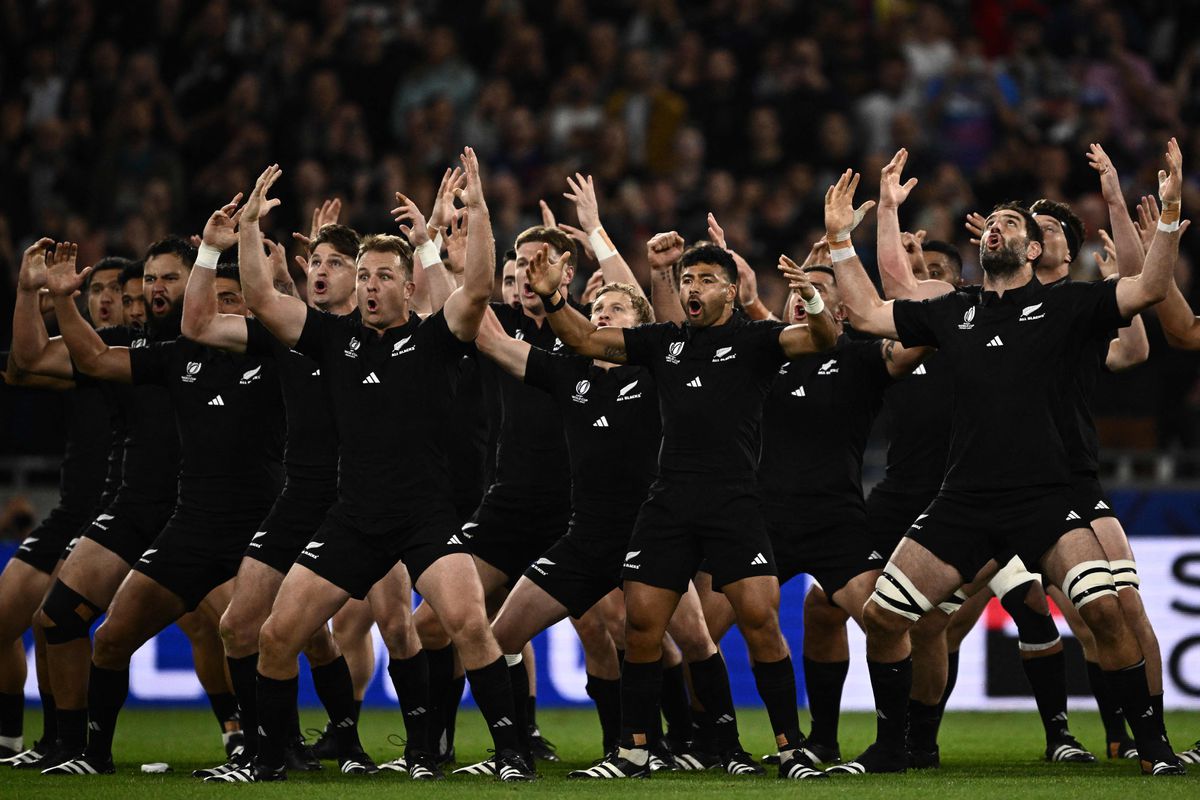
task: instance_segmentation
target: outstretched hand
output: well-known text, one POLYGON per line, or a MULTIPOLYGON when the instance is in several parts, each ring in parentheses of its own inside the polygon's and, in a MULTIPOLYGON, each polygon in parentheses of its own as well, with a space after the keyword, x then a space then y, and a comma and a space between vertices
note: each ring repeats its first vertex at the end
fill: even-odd
POLYGON ((429 230, 424 216, 419 209, 415 202, 400 192, 395 192, 395 198, 398 205, 391 210, 391 215, 411 245, 416 248, 431 241, 429 230), (403 224, 406 220, 409 224, 403 224))
POLYGON ((486 213, 487 207, 483 192, 477 155, 470 146, 464 148, 463 152, 460 157, 465 175, 465 188, 455 188, 454 194, 467 208, 474 212, 486 213))
MULTIPOLYGON (((573 180, 569 175, 567 181, 571 191, 563 194, 564 198, 570 200, 575 204, 581 230, 585 237, 590 232, 601 226, 596 193, 592 176, 585 176, 577 172, 573 180)), ((569 233, 568 226, 559 225, 563 230, 569 233)))
POLYGON ((1159 197, 1162 202, 1165 211, 1169 205, 1179 203, 1181 199, 1182 185, 1182 155, 1176 138, 1172 137, 1168 142, 1167 151, 1164 156, 1168 166, 1168 170, 1159 170, 1158 174, 1159 186, 1159 197))
POLYGON ((334 198, 325 201, 313 210, 310 232, 307 236, 298 232, 292 234, 293 238, 304 246, 306 250, 311 250, 313 241, 324 226, 338 223, 342 204, 340 199, 334 198))
POLYGON ((881 208, 897 208, 904 203, 919 180, 914 177, 901 184, 901 176, 908 156, 907 149, 901 148, 881 171, 880 190, 880 199, 879 203, 881 208))
POLYGON ((803 299, 810 300, 815 296, 817 291, 805 270, 787 256, 781 255, 777 267, 788 281, 790 290, 799 292, 803 299))
POLYGON ((1119 178, 1116 170, 1107 154, 1099 143, 1091 143, 1086 155, 1090 167, 1100 174, 1102 194, 1105 200, 1110 203, 1119 202, 1123 203, 1119 178))
POLYGON ((825 222, 827 237, 831 242, 844 241, 863 219, 866 213, 875 206, 875 201, 867 201, 856 209, 853 205, 854 195, 861 178, 860 174, 848 168, 827 191, 825 199, 825 222))
POLYGON ((452 217, 455 212, 454 201, 456 190, 466 188, 466 176, 462 168, 456 166, 452 169, 448 167, 442 177, 427 224, 432 236, 446 232, 450 225, 452 217))
POLYGON ((986 218, 977 212, 969 212, 965 218, 964 227, 970 235, 970 244, 974 246, 979 246, 981 242, 984 229, 986 225, 986 218))
POLYGON ((542 296, 550 296, 558 289, 561 284, 564 269, 569 262, 569 253, 563 253, 553 260, 549 255, 550 249, 549 245, 543 244, 534 254, 533 258, 527 270, 527 277, 530 284, 536 293, 542 296))
POLYGON ((1118 269, 1117 254, 1115 244, 1105 229, 1100 229, 1098 233, 1103 245, 1103 254, 1094 251, 1093 255, 1098 271, 1103 278, 1108 278, 1117 273, 1118 269))
POLYGON ((236 209, 244 195, 239 191, 230 202, 213 212, 205 224, 201 238, 202 243, 218 250, 225 251, 237 244, 237 227, 243 212, 236 209))
POLYGON ((44 236, 24 251, 18 274, 18 289, 27 292, 36 292, 46 286, 47 278, 47 252, 54 244, 54 239, 44 236))
POLYGON ((46 287, 52 295, 70 297, 80 290, 86 277, 91 272, 92 266, 76 272, 76 264, 78 245, 70 242, 61 242, 56 244, 54 252, 47 256, 46 287))
POLYGON ((241 220, 248 223, 256 223, 269 214, 270 210, 282 203, 278 198, 267 198, 266 194, 280 177, 283 172, 277 163, 267 167, 257 180, 254 188, 241 212, 241 220))

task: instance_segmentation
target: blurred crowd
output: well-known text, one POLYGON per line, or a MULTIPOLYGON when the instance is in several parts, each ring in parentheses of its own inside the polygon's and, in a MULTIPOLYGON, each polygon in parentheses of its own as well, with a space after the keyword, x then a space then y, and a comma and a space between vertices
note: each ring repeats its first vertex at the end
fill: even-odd
MULTIPOLYGON (((1166 139, 1179 136, 1188 177, 1184 216, 1200 208, 1200 22, 1196 2, 1088 0, 694 0, 238 0, 0 0, 0 347, 6 339, 17 261, 24 246, 41 235, 79 242, 82 264, 108 254, 136 255, 167 232, 196 233, 210 211, 251 185, 265 163, 281 163, 283 208, 271 216, 270 236, 288 243, 323 198, 342 198, 342 221, 364 231, 388 230, 394 191, 402 190, 428 211, 441 171, 468 142, 479 153, 499 245, 541 218, 537 202, 544 198, 564 222, 577 222, 562 193, 575 170, 595 175, 604 227, 636 271, 645 275, 644 242, 655 232, 675 229, 691 241, 705 236, 704 212, 715 212, 732 246, 754 263, 767 305, 783 299, 773 266, 782 252, 801 260, 820 231, 823 194, 837 172, 850 165, 865 173, 859 199, 873 196, 882 164, 902 145, 911 152, 906 173, 921 182, 900 215, 905 227, 962 246, 968 280, 978 275, 962 223, 965 214, 1009 199, 1068 201, 1090 230, 1076 278, 1096 277, 1097 230, 1109 226, 1097 179, 1084 157, 1089 142, 1101 142, 1114 161, 1131 205, 1152 190, 1166 139)), ((1168 352, 1152 321, 1151 363, 1106 385, 1098 411, 1114 444, 1142 448, 1200 447, 1200 386, 1195 355, 1168 352)), ((1200 262, 1200 234, 1185 235, 1178 280, 1197 307, 1191 266, 1200 262)), ((0 450, 42 449, 43 442, 22 443, 25 408, 0 431, 0 450)), ((873 261, 868 237, 859 237, 864 263, 873 261)))

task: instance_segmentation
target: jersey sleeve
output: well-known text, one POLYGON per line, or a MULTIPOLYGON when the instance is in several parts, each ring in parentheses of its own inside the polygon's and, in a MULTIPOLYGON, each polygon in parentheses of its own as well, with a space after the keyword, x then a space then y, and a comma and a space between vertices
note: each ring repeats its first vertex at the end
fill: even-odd
POLYGON ((1076 282, 1065 286, 1075 294, 1073 305, 1077 310, 1079 320, 1091 334, 1098 335, 1110 334, 1116 329, 1129 326, 1133 318, 1125 318, 1120 312, 1116 296, 1117 280, 1099 280, 1089 282, 1076 282))
POLYGON ((148 384, 167 385, 171 365, 179 349, 178 340, 151 343, 145 347, 133 348, 129 350, 131 373, 131 382, 135 385, 148 384))
POLYGON ((310 307, 307 311, 305 323, 295 348, 299 352, 320 363, 324 360, 327 346, 330 341, 337 318, 332 315, 310 307))
POLYGON ((884 350, 885 340, 877 340, 868 342, 864 342, 856 348, 856 357, 861 363, 860 373, 864 378, 864 389, 872 393, 881 392, 894 382, 888 370, 887 363, 884 358, 884 350))
POLYGON ((456 356, 466 355, 472 348, 472 343, 461 341, 450 329, 443 310, 439 310, 422 321, 418 326, 417 335, 423 343, 430 345, 437 352, 442 352, 456 356))
POLYGON ((667 330, 674 326, 664 323, 657 324, 646 324, 623 330, 627 364, 644 366, 653 370, 664 350, 665 337, 667 330))
POLYGON ((756 356, 756 360, 767 370, 773 371, 788 360, 780 343, 780 336, 787 327, 785 323, 773 320, 749 321, 750 328, 753 333, 755 344, 753 351, 756 356))
POLYGON ((899 299, 892 301, 893 321, 898 335, 898 339, 905 347, 928 346, 939 347, 939 341, 937 321, 939 312, 943 311, 948 301, 944 299, 952 295, 946 295, 938 298, 916 301, 899 299))
POLYGON ((263 324, 259 320, 252 318, 245 319, 247 337, 245 354, 252 357, 263 358, 276 356, 281 345, 263 324))
POLYGON ((526 365, 524 382, 528 385, 541 389, 557 397, 560 393, 560 387, 575 380, 576 365, 581 359, 576 356, 562 355, 548 352, 538 347, 531 347, 526 365))

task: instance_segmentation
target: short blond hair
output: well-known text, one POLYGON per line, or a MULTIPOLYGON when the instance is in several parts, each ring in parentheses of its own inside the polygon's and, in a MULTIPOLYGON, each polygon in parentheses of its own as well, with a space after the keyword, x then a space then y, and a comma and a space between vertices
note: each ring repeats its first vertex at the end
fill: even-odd
POLYGON ((610 292, 619 292, 627 294, 640 324, 646 324, 654 322, 654 315, 652 307, 643 294, 634 286, 628 283, 620 282, 614 282, 603 285, 597 292, 593 302, 603 295, 610 292))
POLYGON ((407 241, 398 236, 390 234, 373 234, 363 237, 358 247, 357 260, 361 260, 364 255, 370 252, 379 252, 392 253, 400 259, 402 270, 406 275, 407 279, 411 280, 413 276, 413 250, 407 241))

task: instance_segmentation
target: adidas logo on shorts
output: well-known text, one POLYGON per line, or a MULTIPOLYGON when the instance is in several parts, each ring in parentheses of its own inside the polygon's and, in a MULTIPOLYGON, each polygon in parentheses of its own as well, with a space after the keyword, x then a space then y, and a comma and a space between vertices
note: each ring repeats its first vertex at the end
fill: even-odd
POLYGON ((750 563, 752 565, 766 565, 768 562, 764 555, 760 551, 750 563))
POLYGON ((457 534, 450 537, 446 544, 449 545, 456 545, 461 546, 462 542, 457 534))
POLYGON ((1095 505, 1094 510, 1110 510, 1110 506, 1103 500, 1101 500, 1095 505))
POLYGON ((1066 517, 1065 521, 1079 520, 1082 517, 1073 510, 1071 510, 1066 517))

